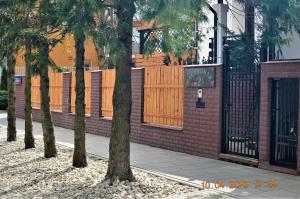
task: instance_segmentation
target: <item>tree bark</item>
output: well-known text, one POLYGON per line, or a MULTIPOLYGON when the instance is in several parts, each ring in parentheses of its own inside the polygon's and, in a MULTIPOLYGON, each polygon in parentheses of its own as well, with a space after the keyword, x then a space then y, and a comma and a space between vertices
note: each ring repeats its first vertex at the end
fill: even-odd
POLYGON ((100 69, 105 69, 106 64, 105 61, 106 63, 105 57, 102 47, 99 46, 95 40, 94 42, 93 42, 97 53, 98 63, 99 70, 100 69))
POLYGON ((74 141, 75 147, 74 145, 73 162, 73 166, 79 168, 87 166, 86 151, 85 142, 85 92, 84 69, 84 55, 85 49, 84 44, 85 38, 84 31, 79 33, 75 34, 76 59, 76 90, 75 113, 74 128, 75 136, 74 141))
POLYGON ((25 88, 25 138, 24 136, 25 149, 33 148, 35 147, 34 140, 32 122, 32 115, 31 96, 31 84, 32 68, 30 59, 31 53, 31 46, 30 42, 26 44, 25 60, 26 66, 25 88))
POLYGON ((2 70, 1 79, 0 90, 4 90, 6 91, 8 90, 8 86, 7 83, 8 79, 7 68, 4 66, 2 70))
POLYGON ((7 61, 8 71, 8 98, 7 117, 8 124, 7 131, 7 141, 11 142, 12 141, 16 141, 16 124, 15 105, 15 90, 14 86, 15 82, 15 70, 16 60, 15 56, 11 51, 8 55, 7 61))
POLYGON ((109 179, 112 184, 115 180, 126 181, 124 180, 132 181, 134 178, 130 166, 130 131, 131 133, 130 121, 132 100, 131 85, 131 67, 133 66, 132 59, 132 27, 133 17, 135 13, 135 9, 134 0, 130 0, 126 1, 116 1, 118 24, 117 29, 119 46, 118 44, 118 57, 116 63, 116 77, 113 98, 113 115, 111 136, 109 148, 109 161, 108 170, 106 175, 106 179, 109 179))
POLYGON ((39 53, 40 57, 41 57, 39 62, 40 72, 40 85, 41 103, 42 127, 43 131, 44 149, 44 154, 45 158, 47 158, 56 157, 57 153, 55 142, 54 130, 51 115, 50 105, 49 88, 48 64, 49 48, 48 43, 46 40, 43 40, 39 41, 39 53))
POLYGON ((268 48, 266 43, 264 42, 262 42, 260 49, 260 62, 264 62, 268 61, 268 48))
POLYGON ((245 31, 248 41, 250 41, 254 43, 255 39, 255 10, 254 3, 252 2, 247 2, 249 1, 245 2, 245 31))

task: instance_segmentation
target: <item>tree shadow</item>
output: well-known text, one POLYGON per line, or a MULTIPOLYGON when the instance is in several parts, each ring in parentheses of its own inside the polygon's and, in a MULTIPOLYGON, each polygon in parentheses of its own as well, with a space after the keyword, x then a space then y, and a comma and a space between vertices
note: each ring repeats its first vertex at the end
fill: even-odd
POLYGON ((9 142, 6 141, 6 139, 1 140, 0 138, 0 148, 4 148, 8 146, 9 142))
POLYGON ((138 183, 138 181, 134 182, 138 184, 136 184, 134 189, 140 191, 133 191, 133 190, 129 185, 124 187, 124 185, 117 185, 120 187, 116 189, 116 185, 110 185, 109 181, 108 181, 103 178, 103 180, 98 182, 98 183, 88 186, 84 181, 79 184, 70 183, 66 184, 62 187, 56 187, 54 192, 51 193, 46 195, 43 195, 43 197, 48 198, 79 198, 77 199, 86 198, 113 198, 115 194, 122 194, 120 193, 124 191, 124 188, 128 193, 132 194, 132 198, 137 198, 138 193, 139 194, 148 193, 153 193, 157 192, 157 187, 153 186, 148 186, 142 183, 138 183))
POLYGON ((47 160, 43 157, 38 157, 40 158, 36 158, 32 160, 27 162, 23 162, 19 164, 8 166, 6 166, 1 169, 0 168, 0 173, 1 173, 9 169, 13 169, 19 167, 20 167, 33 163, 38 162, 42 162, 40 161, 47 160))
POLYGON ((0 155, 3 156, 9 155, 13 153, 21 152, 22 151, 26 151, 26 149, 24 148, 20 148, 22 149, 19 149, 7 152, 8 153, 1 153, 0 155))
POLYGON ((35 179, 30 182, 17 186, 13 187, 6 191, 0 192, 0 197, 3 197, 20 189, 32 186, 37 184, 42 181, 51 179, 52 178, 59 177, 57 176, 63 175, 75 169, 73 167, 69 167, 69 168, 63 170, 49 175, 47 176, 42 177, 35 179))
POLYGON ((53 193, 45 195, 42 197, 49 198, 103 198, 98 195, 100 194, 104 194, 108 197, 106 198, 111 198, 105 194, 109 194, 113 195, 115 192, 108 193, 104 192, 101 192, 97 194, 97 189, 98 191, 101 190, 110 189, 111 185, 110 187, 104 180, 92 186, 86 186, 84 182, 82 182, 79 184, 69 183, 62 187, 60 187, 53 192, 53 193), (76 195, 76 197, 73 196, 76 195))

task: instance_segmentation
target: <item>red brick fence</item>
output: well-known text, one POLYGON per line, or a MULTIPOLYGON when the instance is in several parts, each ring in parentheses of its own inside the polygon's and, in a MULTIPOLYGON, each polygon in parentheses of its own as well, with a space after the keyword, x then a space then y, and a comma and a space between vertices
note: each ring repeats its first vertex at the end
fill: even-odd
MULTIPOLYGON (((183 127, 175 127, 149 124, 143 123, 144 117, 143 113, 144 101, 144 68, 132 69, 132 108, 131 125, 132 129, 131 140, 134 142, 195 155, 218 159, 219 157, 223 157, 221 152, 222 124, 222 65, 201 65, 193 67, 211 67, 215 68, 215 86, 211 88, 203 88, 203 100, 205 103, 205 108, 196 108, 197 94, 197 88, 184 88, 183 101, 183 127)), ((260 120, 259 143, 259 152, 258 167, 284 172, 296 174, 300 172, 300 136, 298 136, 298 162, 296 170, 289 169, 282 167, 274 166, 270 164, 270 117, 270 104, 271 99, 270 92, 270 81, 274 78, 283 78, 289 77, 300 78, 300 61, 288 61, 284 62, 262 63, 261 76, 260 120)), ((110 136, 111 119, 101 117, 102 97, 101 95, 102 71, 92 71, 91 76, 91 114, 86 117, 87 132, 99 135, 110 136)), ((74 115, 71 111, 71 95, 72 73, 63 73, 63 102, 62 111, 51 112, 54 124, 61 127, 72 129, 73 127, 74 115)), ((17 116, 24 119, 24 83, 20 85, 16 85, 17 116)), ((40 121, 40 109, 33 109, 33 117, 35 121, 40 121)), ((297 131, 300 132, 300 120, 297 131)))
MULTIPOLYGON (((157 125, 143 123, 144 91, 144 69, 133 69, 132 72, 132 107, 131 125, 132 129, 131 140, 134 142, 191 154, 208 157, 217 158, 220 151, 220 143, 221 139, 220 134, 221 112, 220 106, 221 96, 221 65, 208 65, 216 68, 216 87, 204 89, 204 100, 206 103, 206 109, 196 109, 197 93, 197 88, 184 88, 183 127, 177 127, 157 125)), ((101 117, 102 113, 101 107, 102 101, 101 85, 102 81, 102 71, 93 71, 91 74, 91 114, 86 117, 87 132, 99 135, 110 136, 111 119, 105 117, 101 117)), ((71 111, 71 95, 72 73, 63 73, 63 104, 62 111, 52 111, 52 118, 55 125, 66 128, 73 129, 74 114, 71 111)), ((16 86, 17 114, 18 117, 24 118, 24 84, 16 86)), ((33 109, 33 120, 40 121, 40 109, 33 109)), ((208 67, 204 65, 196 67, 208 67)))

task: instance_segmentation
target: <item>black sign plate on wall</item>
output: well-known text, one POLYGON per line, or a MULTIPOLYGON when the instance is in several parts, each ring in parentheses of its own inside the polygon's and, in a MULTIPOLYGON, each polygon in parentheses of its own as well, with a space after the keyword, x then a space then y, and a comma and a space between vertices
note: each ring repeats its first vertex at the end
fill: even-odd
POLYGON ((22 83, 22 77, 18 76, 15 76, 15 84, 17 85, 21 85, 22 83))
POLYGON ((215 67, 186 67, 185 70, 185 87, 207 88, 211 88, 215 87, 215 77, 216 71, 215 67))

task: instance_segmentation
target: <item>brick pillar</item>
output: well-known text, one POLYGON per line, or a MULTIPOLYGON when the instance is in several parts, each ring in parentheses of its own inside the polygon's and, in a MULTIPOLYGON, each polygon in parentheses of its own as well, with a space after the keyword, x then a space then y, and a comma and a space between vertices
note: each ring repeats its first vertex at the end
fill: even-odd
POLYGON ((98 118, 100 117, 101 113, 101 108, 102 94, 101 90, 102 76, 102 71, 93 71, 91 74, 91 117, 98 118))
POLYGON ((140 130, 143 119, 143 105, 144 99, 143 101, 144 91, 144 70, 143 68, 139 68, 137 69, 133 69, 132 72, 132 95, 131 124, 131 136, 133 141, 138 141, 140 138, 140 130))
MULTIPOLYGON (((179 141, 179 149, 180 151, 211 158, 218 158, 218 156, 221 151, 221 135, 222 111, 221 107, 222 97, 222 65, 211 65, 211 67, 215 68, 216 73, 215 82, 215 87, 209 88, 203 88, 203 100, 205 103, 205 108, 196 108, 196 101, 198 100, 197 91, 198 93, 198 88, 185 87, 184 92, 183 129, 183 133, 180 134, 179 141)), ((207 67, 206 65, 199 65, 198 68, 207 67)))
POLYGON ((24 112, 25 104, 25 93, 24 95, 25 89, 25 76, 18 76, 22 78, 22 84, 18 85, 15 85, 15 89, 16 103, 16 116, 22 118, 26 117, 25 116, 25 110, 24 112))
MULTIPOLYGON (((271 88, 272 90, 271 81, 272 79, 285 78, 300 78, 300 60, 289 60, 287 61, 278 61, 262 63, 261 70, 261 80, 260 103, 260 117, 259 140, 259 167, 262 168, 279 172, 287 173, 292 174, 300 174, 300 134, 299 136, 300 128, 300 110, 298 110, 298 142, 297 155, 298 153, 297 162, 297 169, 291 169, 271 164, 270 160, 271 148, 271 100, 272 96, 271 88)), ((300 99, 299 101, 299 108, 300 106, 300 99)))
POLYGON ((64 73, 63 74, 63 107, 62 109, 63 113, 67 114, 71 112, 71 89, 72 77, 72 73, 70 72, 66 72, 64 73))

